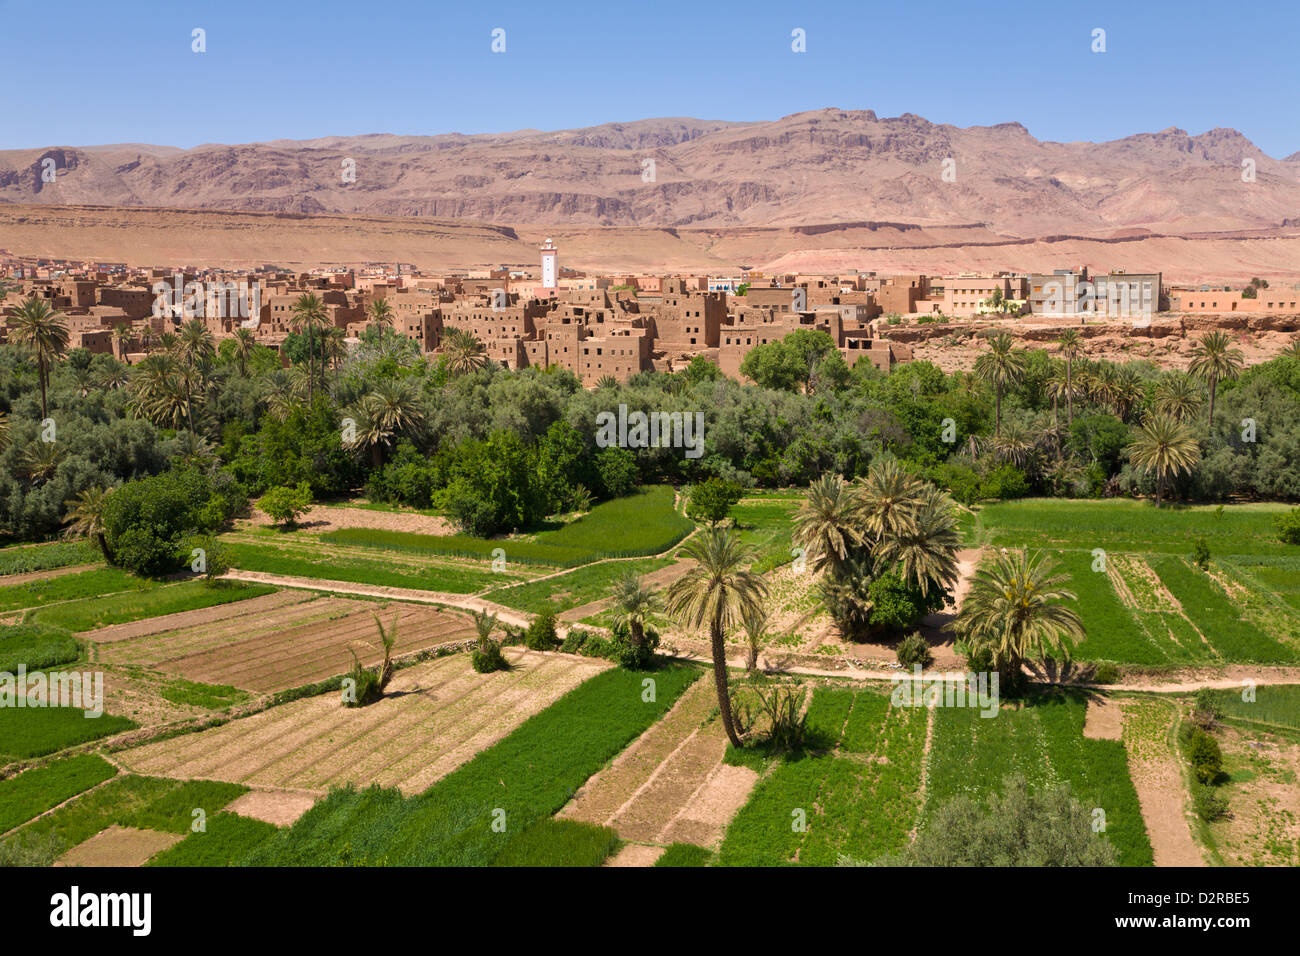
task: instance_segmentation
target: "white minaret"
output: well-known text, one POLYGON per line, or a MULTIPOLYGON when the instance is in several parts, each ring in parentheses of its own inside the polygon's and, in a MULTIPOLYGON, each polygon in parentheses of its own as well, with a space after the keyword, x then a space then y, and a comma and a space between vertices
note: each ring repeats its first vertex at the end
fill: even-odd
POLYGON ((558 271, 557 256, 558 251, 552 240, 548 237, 541 249, 542 288, 553 292, 556 288, 558 271))

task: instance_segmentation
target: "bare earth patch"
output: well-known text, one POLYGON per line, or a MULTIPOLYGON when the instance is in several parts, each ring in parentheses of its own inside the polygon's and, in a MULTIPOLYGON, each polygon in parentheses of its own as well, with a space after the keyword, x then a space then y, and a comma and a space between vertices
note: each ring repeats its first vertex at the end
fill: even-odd
POLYGON ((662 843, 684 842, 712 848, 720 843, 727 827, 737 812, 744 806, 759 778, 758 773, 749 768, 719 763, 678 814, 659 835, 662 843))
POLYGON ((254 618, 273 609, 310 600, 315 596, 310 592, 288 590, 263 595, 212 607, 174 613, 101 628, 85 633, 86 638, 97 643, 113 642, 185 628, 212 624, 238 618, 254 618))
POLYGON ((243 816, 263 821, 278 826, 290 826, 295 822, 315 804, 317 797, 308 794, 280 791, 258 791, 254 790, 241 796, 224 808, 228 811, 243 816))
POLYGON ((1164 738, 1145 737, 1138 739, 1130 736, 1130 718, 1136 716, 1140 703, 1125 702, 1123 706, 1126 745, 1129 753, 1129 772, 1139 799, 1141 811, 1152 847, 1155 866, 1205 866, 1204 857, 1191 832, 1181 766, 1164 738))
POLYGON ((1095 695, 1088 699, 1083 736, 1091 739, 1122 740, 1123 714, 1121 706, 1109 698, 1095 695))
POLYGON ((284 704, 201 732, 143 745, 117 754, 119 764, 135 772, 172 777, 223 780, 261 788, 290 789, 316 794, 346 783, 398 787, 409 795, 423 790, 591 676, 609 667, 608 663, 562 655, 551 655, 510 648, 505 652, 514 669, 485 675, 473 673, 468 654, 455 654, 399 671, 382 700, 362 708, 346 708, 337 691, 284 704))
MULTIPOLYGON (((298 529, 321 533, 347 528, 365 528, 436 535, 451 535, 456 533, 452 524, 444 517, 424 515, 412 512, 393 512, 345 506, 317 505, 297 521, 298 529)), ((275 522, 254 506, 250 523, 255 526, 270 526, 275 522)))
POLYGON ((1211 825, 1217 851, 1227 866, 1300 866, 1300 775, 1300 745, 1282 736, 1255 729, 1226 726, 1217 733, 1225 755, 1225 767, 1234 778, 1221 789, 1229 802, 1230 816, 1211 825))
POLYGON ((182 835, 152 830, 129 828, 113 825, 68 851, 56 861, 55 866, 126 867, 139 867, 154 856, 182 840, 182 835))
POLYGON ((628 844, 623 847, 613 856, 606 861, 604 865, 608 867, 652 867, 665 850, 665 847, 636 844, 628 844))

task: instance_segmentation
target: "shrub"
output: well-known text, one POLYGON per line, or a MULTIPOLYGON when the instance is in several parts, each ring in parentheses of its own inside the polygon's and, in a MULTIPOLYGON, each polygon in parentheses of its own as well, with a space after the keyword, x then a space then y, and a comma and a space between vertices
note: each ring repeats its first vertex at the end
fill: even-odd
POLYGON ((1214 691, 1209 688, 1201 688, 1196 694, 1191 717, 1194 724, 1203 730, 1208 731, 1214 727, 1221 715, 1219 711, 1214 691))
POLYGON ((1274 520, 1278 531, 1279 539, 1285 544, 1300 545, 1300 506, 1277 516, 1274 520))
POLYGON ((929 667, 933 660, 929 644, 919 633, 912 633, 903 639, 897 647, 896 654, 898 662, 904 666, 910 668, 917 663, 923 667, 929 667))
POLYGON ((777 686, 765 694, 762 689, 756 688, 759 707, 768 718, 769 728, 766 741, 770 748, 778 752, 795 752, 803 746, 807 730, 807 715, 801 708, 803 693, 801 688, 777 686))
POLYGON ((1094 669, 1092 677, 1092 682, 1096 684, 1110 684, 1117 683, 1122 675, 1119 668, 1114 662, 1106 661, 1102 661, 1097 663, 1094 669))
POLYGON ((739 501, 743 494, 743 488, 736 482, 715 477, 711 477, 691 488, 686 514, 694 520, 708 523, 711 527, 728 517, 733 506, 739 501))
POLYGON ((1202 728, 1189 724, 1184 734, 1185 754, 1198 781, 1203 784, 1215 783, 1222 775, 1222 752, 1217 740, 1202 728))
POLYGON ((509 664, 502 652, 500 642, 490 638, 481 639, 472 653, 471 658, 473 669, 479 673, 488 673, 496 671, 509 669, 509 664))
POLYGON ((294 528, 298 517, 310 510, 312 499, 311 487, 307 481, 301 481, 294 487, 283 486, 272 488, 265 493, 259 502, 258 508, 286 529, 294 528))
POLYGON ((548 604, 543 607, 530 624, 524 636, 524 643, 530 650, 546 651, 553 650, 559 643, 556 627, 556 613, 553 607, 548 604))
POLYGON ((1204 538, 1198 538, 1195 542, 1191 556, 1192 562, 1198 567, 1203 570, 1207 570, 1210 562, 1210 553, 1208 545, 1204 538))
POLYGON ((1196 813, 1203 821, 1212 822, 1227 816, 1229 807, 1227 799, 1212 785, 1201 783, 1194 788, 1193 802, 1196 813))
POLYGON ((646 626, 643 630, 643 640, 639 645, 633 641, 629 627, 624 621, 619 621, 611 628, 612 636, 612 658, 621 666, 630 670, 644 670, 652 665, 656 657, 655 653, 659 644, 659 634, 652 628, 646 626))
POLYGON ((572 654, 578 654, 582 653, 583 646, 590 636, 587 631, 577 628, 571 628, 568 632, 560 648, 561 652, 572 654))

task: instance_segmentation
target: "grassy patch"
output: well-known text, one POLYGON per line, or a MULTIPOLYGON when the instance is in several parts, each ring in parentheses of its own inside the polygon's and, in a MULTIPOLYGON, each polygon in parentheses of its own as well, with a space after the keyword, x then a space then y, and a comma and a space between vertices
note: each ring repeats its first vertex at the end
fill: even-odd
POLYGON ((4 833, 115 775, 117 771, 112 765, 97 755, 80 755, 61 760, 40 768, 32 769, 0 782, 0 833, 4 833))
POLYGON ((702 671, 684 666, 669 666, 649 674, 613 669, 589 679, 420 795, 406 799, 397 791, 378 788, 334 790, 299 820, 254 851, 245 862, 254 865, 488 865, 505 849, 511 837, 559 810, 585 780, 664 714, 702 671), (655 680, 655 702, 643 701, 643 680, 655 680), (499 820, 505 821, 505 833, 492 827, 499 820))
POLYGON ((64 629, 38 624, 23 624, 14 626, 0 625, 0 672, 15 673, 20 665, 24 666, 29 672, 71 662, 81 658, 84 648, 82 643, 64 629))
POLYGON ((1254 688, 1254 701, 1243 700, 1243 690, 1225 689, 1212 692, 1218 709, 1225 718, 1245 720, 1254 723, 1296 730, 1300 730, 1300 685, 1267 685, 1254 688))
POLYGON ((258 544, 241 541, 225 541, 231 565, 242 570, 372 585, 465 594, 476 592, 500 582, 503 575, 493 573, 489 567, 473 568, 449 564, 399 565, 379 554, 373 559, 329 554, 322 546, 310 550, 258 544))
POLYGON ((101 568, 0 588, 0 610, 8 610, 37 607, 58 602, 97 597, 118 592, 147 590, 158 586, 156 582, 141 578, 115 568, 101 568))
POLYGON ((558 612, 610 597, 614 580, 631 571, 641 575, 666 566, 673 562, 668 557, 638 561, 617 561, 600 564, 540 580, 497 589, 486 595, 489 600, 512 608, 536 613, 549 602, 558 612))
POLYGON ((706 867, 712 864, 714 855, 711 851, 693 844, 679 843, 669 844, 664 853, 655 862, 654 867, 706 867))
POLYGON ((275 834, 277 828, 271 824, 231 813, 221 812, 208 818, 204 832, 191 832, 183 840, 151 859, 146 865, 152 867, 229 867, 262 844, 275 834))
POLYGON ((152 589, 76 601, 28 612, 27 621, 58 627, 74 632, 88 631, 101 627, 169 614, 221 605, 271 593, 277 589, 267 585, 250 585, 227 581, 211 583, 196 580, 166 585, 153 585, 152 589))
POLYGON ((509 841, 503 850, 493 861, 493 866, 518 867, 596 867, 602 865, 619 843, 618 835, 613 829, 572 820, 559 820, 549 817, 537 822, 509 841))
POLYGON ((590 512, 553 530, 544 530, 531 535, 499 539, 485 539, 462 535, 442 536, 364 528, 344 528, 320 535, 323 541, 347 545, 389 549, 418 554, 432 554, 490 560, 497 549, 503 549, 507 562, 572 568, 596 560, 657 554, 667 551, 693 530, 695 524, 674 510, 674 490, 668 486, 653 486, 594 506, 590 512))
POLYGON ((99 563, 103 558, 97 546, 86 540, 35 545, 15 546, 0 549, 0 575, 31 573, 90 563, 99 563))
POLYGON ((249 694, 241 689, 227 685, 214 685, 179 679, 170 681, 158 689, 160 696, 173 703, 195 706, 214 710, 221 709, 248 699, 249 694))
POLYGON ((990 788, 999 787, 1004 775, 1021 774, 1033 788, 1046 788, 1066 781, 1084 808, 1100 808, 1105 812, 1106 836, 1116 847, 1121 865, 1150 866, 1153 858, 1135 789, 1129 776, 1126 748, 1120 741, 1083 738, 1086 703, 1083 695, 1046 695, 1031 699, 1021 709, 1003 708, 993 718, 982 718, 976 709, 938 708, 929 763, 927 814, 950 798, 964 793, 979 801, 986 801, 990 788))
POLYGON ((1182 607, 1183 612, 1200 630, 1225 660, 1271 663, 1296 661, 1296 653, 1241 618, 1239 608, 1209 575, 1193 567, 1181 558, 1165 556, 1152 559, 1151 564, 1166 587, 1182 607))
POLYGON ((88 717, 81 710, 59 707, 24 708, 2 707, 0 711, 0 762, 4 762, 47 755, 74 745, 136 728, 138 724, 126 718, 104 714, 96 718, 88 717))

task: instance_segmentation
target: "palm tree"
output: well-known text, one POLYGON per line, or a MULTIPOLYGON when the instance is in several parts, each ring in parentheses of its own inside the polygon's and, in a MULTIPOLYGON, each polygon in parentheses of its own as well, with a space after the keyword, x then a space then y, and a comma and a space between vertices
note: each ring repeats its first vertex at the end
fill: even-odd
POLYGON ((754 555, 753 549, 741 545, 739 537, 731 529, 713 528, 684 545, 681 555, 697 563, 669 586, 666 593, 666 611, 687 627, 697 630, 707 625, 709 629, 715 684, 723 726, 731 743, 737 747, 742 746, 733 721, 729 694, 725 642, 726 631, 761 604, 767 598, 767 586, 761 576, 748 569, 754 555))
POLYGON ((46 300, 34 296, 28 299, 6 319, 10 341, 26 347, 32 351, 37 362, 41 399, 42 418, 48 418, 47 395, 50 367, 66 352, 69 341, 69 333, 61 313, 54 311, 46 300))
POLYGON ((443 339, 443 349, 446 357, 448 370, 454 375, 480 370, 486 366, 488 361, 483 344, 473 335, 460 329, 452 329, 446 332, 443 339))
POLYGON ((1144 399, 1144 391, 1142 379, 1136 367, 1132 365, 1124 365, 1117 369, 1111 383, 1111 396, 1115 406, 1115 414, 1123 421, 1127 420, 1144 399))
POLYGON ((1202 401, 1199 385, 1190 375, 1180 372, 1173 372, 1161 378, 1156 387, 1153 399, 1152 406, 1155 412, 1181 421, 1190 420, 1198 411, 1202 401))
MULTIPOLYGON (((326 328, 329 324, 329 315, 324 303, 315 293, 304 293, 294 303, 291 310, 291 327, 295 332, 306 335, 308 351, 307 366, 307 405, 312 405, 313 393, 314 343, 317 331, 326 328)), ((324 373, 324 362, 322 357, 322 377, 324 373)))
POLYGON ((380 297, 371 301, 366 308, 366 312, 372 324, 382 331, 393 326, 393 310, 386 298, 380 297))
POLYGON ((129 384, 130 376, 126 365, 118 361, 113 361, 106 365, 99 379, 99 387, 109 390, 120 390, 129 384))
POLYGON ((106 540, 103 519, 103 510, 111 490, 96 485, 82 491, 75 497, 64 502, 67 509, 65 519, 69 524, 65 534, 70 537, 86 537, 95 539, 106 561, 110 564, 114 564, 114 557, 106 540))
POLYGON ((1054 574, 1055 562, 1044 553, 1021 549, 997 553, 992 563, 978 569, 953 626, 954 631, 973 648, 988 647, 998 670, 1000 683, 1013 686, 1020 680, 1022 664, 1032 656, 1042 659, 1051 656, 1069 661, 1072 643, 1084 637, 1084 627, 1076 612, 1060 602, 1077 600, 1075 594, 1060 587, 1069 580, 1067 574, 1054 574))
POLYGON ((125 323, 119 323, 113 327, 111 338, 114 350, 114 357, 120 360, 124 360, 126 355, 127 346, 132 336, 132 332, 129 324, 125 323))
POLYGON ((237 360, 240 378, 245 377, 247 364, 256 346, 256 337, 252 330, 241 326, 235 329, 233 335, 235 356, 237 360))
POLYGON ((640 648, 645 638, 645 626, 649 617, 657 608, 659 604, 658 596, 653 587, 646 584, 641 576, 629 570, 614 582, 612 609, 616 620, 624 622, 627 626, 633 645, 640 648))
POLYGON ((861 541, 875 543, 887 538, 917 533, 917 513, 922 502, 924 482, 901 467, 897 460, 890 459, 872 465, 866 477, 855 486, 852 513, 861 541))
POLYGON ((1016 385, 1023 379, 1025 372, 1025 359, 1023 351, 1013 349, 1013 339, 1008 332, 997 332, 987 338, 989 349, 979 355, 974 366, 974 372, 979 379, 995 388, 995 436, 1000 430, 1000 411, 1003 392, 1006 387, 1016 385))
POLYGON ((1067 425, 1072 426, 1072 408, 1073 386, 1072 371, 1074 362, 1082 353, 1082 338, 1080 332, 1076 329, 1071 328, 1063 331, 1062 336, 1058 339, 1059 351, 1065 361, 1065 394, 1067 413, 1067 425))
POLYGON ((1025 469, 1034 451, 1034 442, 1025 428, 1015 423, 1009 425, 1007 432, 995 436, 992 443, 996 457, 1003 462, 1009 463, 1022 470, 1025 469))
POLYGON ((1146 472, 1155 472, 1157 481, 1156 490, 1156 506, 1160 507, 1166 481, 1180 472, 1190 473, 1200 457, 1199 446, 1190 426, 1165 415, 1151 415, 1144 420, 1139 433, 1129 447, 1130 464, 1146 472))
POLYGON ((330 367, 337 371, 347 355, 346 330, 338 327, 331 327, 325 330, 322 343, 322 373, 325 361, 328 360, 330 367))
POLYGON ((74 388, 78 395, 83 398, 87 397, 94 388, 96 383, 92 371, 87 367, 72 367, 71 372, 71 377, 74 388))
POLYGON ((805 557, 814 573, 829 565, 834 567, 846 560, 852 548, 859 543, 852 516, 853 494, 849 486, 839 474, 830 473, 813 482, 805 499, 794 516, 793 529, 795 543, 803 549, 805 557))
POLYGON ((4 413, 0 413, 0 452, 7 448, 11 440, 11 423, 8 415, 4 413))
POLYGON ((1207 382, 1209 389, 1209 425, 1212 430, 1217 387, 1218 382, 1223 379, 1235 379, 1240 372, 1243 365, 1242 351, 1231 347, 1231 340, 1225 332, 1213 331, 1205 334, 1193 348, 1189 372, 1207 382))
POLYGON ((394 436, 415 431, 423 424, 424 418, 414 386, 407 380, 386 379, 379 382, 361 400, 357 407, 358 427, 354 445, 371 448, 373 467, 379 467, 382 463, 384 449, 394 436))
POLYGON ((915 530, 898 534, 883 540, 877 550, 877 563, 897 562, 905 580, 913 582, 925 595, 932 586, 948 588, 958 579, 957 551, 960 547, 960 535, 958 531, 956 506, 947 493, 931 484, 925 490, 914 519, 915 530))
POLYGON ((34 442, 23 451, 20 461, 21 471, 34 483, 40 483, 50 479, 65 456, 58 443, 38 440, 34 442))
POLYGON ((1279 353, 1279 357, 1289 358, 1300 362, 1300 337, 1291 341, 1290 344, 1279 353))
POLYGON ((770 616, 761 606, 755 605, 750 612, 742 617, 742 623, 745 631, 747 645, 746 668, 747 672, 752 672, 757 668, 759 655, 767 635, 770 616))

